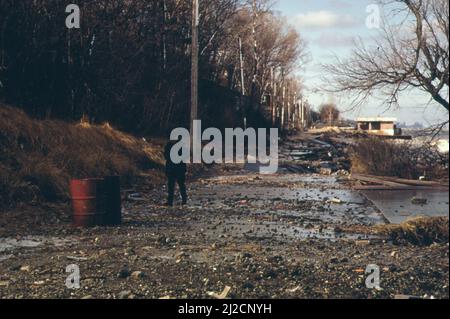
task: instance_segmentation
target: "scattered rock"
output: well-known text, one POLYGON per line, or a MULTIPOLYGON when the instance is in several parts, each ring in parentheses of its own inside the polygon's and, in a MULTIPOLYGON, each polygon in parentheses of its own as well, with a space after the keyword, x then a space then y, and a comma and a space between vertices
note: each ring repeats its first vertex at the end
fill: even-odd
POLYGON ((287 292, 290 293, 294 293, 299 291, 303 288, 301 286, 297 286, 291 289, 287 289, 287 292))
POLYGON ((132 292, 128 290, 124 291, 121 291, 118 295, 118 299, 126 299, 130 298, 131 295, 132 297, 132 292))
POLYGON ((330 263, 338 263, 339 261, 340 260, 336 257, 332 257, 331 259, 330 257, 330 263))
POLYGON ((426 205, 428 201, 426 198, 420 198, 414 197, 411 199, 411 203, 415 205, 426 205))
POLYGON ((266 269, 264 273, 263 272, 263 277, 265 278, 272 279, 277 277, 277 272, 275 270, 271 269, 266 269))
POLYGON ((134 279, 140 279, 145 277, 145 273, 141 271, 135 271, 131 273, 131 277, 134 279))
POLYGON ((248 259, 252 258, 252 254, 247 252, 244 252, 240 254, 240 258, 243 259, 248 259))
POLYGON ((356 240, 355 243, 357 246, 365 246, 370 245, 370 241, 368 240, 356 240))
POLYGON ((86 257, 84 257, 70 256, 65 257, 69 260, 76 261, 86 261, 90 258, 86 257))
POLYGON ((144 199, 140 193, 132 193, 128 195, 127 199, 131 201, 145 201, 145 197, 144 199))
POLYGON ((117 277, 122 279, 127 278, 131 275, 131 273, 129 269, 125 268, 122 269, 118 272, 117 277))
POLYGON ((404 299, 402 300, 407 299, 422 299, 422 298, 417 296, 407 295, 398 294, 394 296, 394 299, 404 299))
POLYGON ((27 266, 22 266, 20 267, 20 271, 25 272, 30 272, 31 269, 29 265, 25 265, 27 266))
POLYGON ((250 282, 245 282, 242 286, 243 289, 246 289, 253 290, 255 286, 250 282))
POLYGON ((320 168, 319 173, 323 175, 332 175, 333 172, 331 168, 320 168))
POLYGON ((328 200, 327 199, 327 203, 342 204, 342 200, 341 200, 337 198, 333 198, 328 200))
POLYGON ((176 253, 174 257, 175 257, 176 260, 180 260, 180 259, 189 257, 189 255, 185 252, 181 251, 183 252, 176 253))

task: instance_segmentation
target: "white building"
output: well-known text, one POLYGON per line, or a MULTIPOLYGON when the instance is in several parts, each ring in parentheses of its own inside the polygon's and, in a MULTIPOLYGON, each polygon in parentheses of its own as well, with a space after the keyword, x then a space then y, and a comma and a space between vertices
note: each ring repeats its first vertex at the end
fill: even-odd
POLYGON ((397 118, 369 117, 366 118, 359 118, 356 120, 357 124, 357 130, 364 131, 370 134, 378 135, 393 136, 398 136, 402 135, 401 129, 396 126, 397 118))

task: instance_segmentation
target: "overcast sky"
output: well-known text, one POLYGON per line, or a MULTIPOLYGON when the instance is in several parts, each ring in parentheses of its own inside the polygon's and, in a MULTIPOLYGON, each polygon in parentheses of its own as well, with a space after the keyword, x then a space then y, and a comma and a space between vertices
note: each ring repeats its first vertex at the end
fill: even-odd
MULTIPOLYGON (((307 94, 311 103, 316 107, 333 99, 337 102, 342 110, 348 110, 350 101, 343 97, 332 97, 317 88, 325 86, 322 81, 324 74, 319 64, 333 61, 333 53, 344 58, 349 55, 352 47, 352 41, 359 37, 368 42, 378 35, 378 30, 366 28, 367 6, 376 2, 368 0, 278 0, 275 9, 280 11, 293 24, 308 43, 308 50, 310 54, 310 60, 306 67, 300 74, 303 78, 307 94)), ((400 109, 388 110, 382 105, 380 100, 372 99, 363 108, 352 112, 347 112, 343 115, 348 118, 354 118, 360 116, 383 116, 396 117, 399 122, 413 123, 417 121, 426 124, 436 123, 443 119, 448 118, 448 114, 442 106, 430 101, 428 95, 419 91, 413 91, 400 98, 400 109)))

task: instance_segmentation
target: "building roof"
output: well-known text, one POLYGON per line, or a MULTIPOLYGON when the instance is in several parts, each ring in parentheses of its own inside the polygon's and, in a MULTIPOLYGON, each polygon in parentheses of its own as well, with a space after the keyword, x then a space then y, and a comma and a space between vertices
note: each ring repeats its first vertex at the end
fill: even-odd
POLYGON ((359 118, 355 121, 360 122, 397 122, 397 120, 396 118, 382 117, 368 117, 364 118, 359 118))

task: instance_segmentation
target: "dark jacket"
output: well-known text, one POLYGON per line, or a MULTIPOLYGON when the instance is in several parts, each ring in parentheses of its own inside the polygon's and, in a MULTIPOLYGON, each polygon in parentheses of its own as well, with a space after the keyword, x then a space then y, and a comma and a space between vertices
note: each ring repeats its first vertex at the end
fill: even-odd
POLYGON ((178 142, 174 141, 170 141, 165 145, 164 155, 166 162, 166 175, 178 176, 183 175, 186 173, 187 167, 185 163, 181 163, 177 164, 173 163, 170 157, 170 154, 172 147, 178 142))

